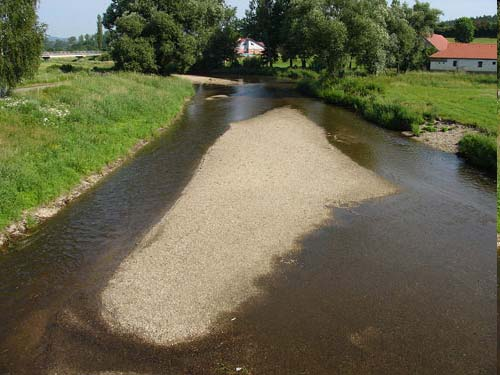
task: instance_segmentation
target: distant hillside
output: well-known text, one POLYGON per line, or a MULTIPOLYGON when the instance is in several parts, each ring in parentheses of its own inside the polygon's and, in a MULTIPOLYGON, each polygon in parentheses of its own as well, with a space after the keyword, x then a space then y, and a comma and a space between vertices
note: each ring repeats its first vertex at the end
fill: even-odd
MULTIPOLYGON (((474 23, 476 28, 475 35, 476 38, 497 38, 498 30, 497 16, 493 15, 489 16, 485 15, 480 17, 471 18, 474 23)), ((455 38, 454 27, 456 20, 451 20, 442 22, 438 25, 435 31, 436 33, 441 34, 449 38, 455 38)))
MULTIPOLYGON (((44 51, 94 51, 99 49, 97 41, 97 34, 91 35, 87 34, 76 37, 74 36, 67 38, 56 37, 47 35, 44 42, 44 51)), ((109 36, 109 31, 104 34, 103 46, 105 50, 108 44, 109 36)))
POLYGON ((62 41, 66 41, 69 39, 67 38, 59 37, 47 35, 46 38, 48 41, 52 42, 59 41, 57 40, 62 41))

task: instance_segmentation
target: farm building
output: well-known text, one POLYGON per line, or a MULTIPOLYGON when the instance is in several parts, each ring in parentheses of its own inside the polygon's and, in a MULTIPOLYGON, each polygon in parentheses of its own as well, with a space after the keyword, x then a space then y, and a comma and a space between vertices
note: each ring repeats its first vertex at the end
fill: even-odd
POLYGON ((433 35, 426 38, 425 39, 429 47, 433 47, 438 51, 442 51, 447 49, 449 44, 449 41, 443 35, 437 34, 433 34, 433 35))
POLYGON ((497 73, 497 44, 459 43, 449 43, 445 38, 435 33, 433 36, 426 38, 427 42, 438 51, 430 56, 430 71, 457 71, 491 73, 497 73))
POLYGON ((250 38, 240 38, 237 43, 236 52, 238 55, 248 57, 255 56, 259 56, 263 54, 265 50, 265 46, 263 42, 258 42, 250 38))

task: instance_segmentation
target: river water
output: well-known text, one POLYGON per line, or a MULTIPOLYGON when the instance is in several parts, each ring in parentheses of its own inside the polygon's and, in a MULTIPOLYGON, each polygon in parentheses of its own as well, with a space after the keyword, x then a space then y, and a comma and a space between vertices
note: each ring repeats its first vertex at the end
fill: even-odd
POLYGON ((149 145, 125 165, 41 227, 38 231, 0 256, 0 374, 378 374, 496 374, 496 185, 491 179, 465 165, 457 156, 443 153, 395 133, 373 126, 350 112, 299 95, 286 83, 260 82, 236 87, 201 87, 171 131, 149 145), (398 194, 352 207, 335 208, 329 223, 301 239, 301 252, 291 254, 287 261, 276 262, 273 273, 257 281, 262 293, 221 318, 214 333, 197 341, 173 347, 154 346, 110 331, 99 316, 99 297, 108 280, 147 230, 165 215, 189 181, 206 151, 232 122, 243 120, 286 105, 298 110, 325 129, 329 141, 356 162, 394 183, 401 189, 398 194), (206 101, 207 96, 226 94, 228 99, 206 101))

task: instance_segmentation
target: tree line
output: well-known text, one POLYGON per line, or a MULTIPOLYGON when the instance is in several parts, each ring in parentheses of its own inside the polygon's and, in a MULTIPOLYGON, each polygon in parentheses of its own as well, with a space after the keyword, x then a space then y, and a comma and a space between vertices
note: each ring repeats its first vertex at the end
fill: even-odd
POLYGON ((385 0, 251 0, 242 28, 244 34, 262 41, 266 44, 266 59, 271 66, 280 56, 290 60, 299 58, 304 66, 309 60, 316 69, 326 69, 332 73, 342 74, 348 66, 356 65, 364 67, 368 73, 376 74, 389 67, 402 71, 422 68, 426 63, 426 46, 424 36, 432 34, 442 12, 431 7, 429 3, 416 2, 412 7, 395 0, 389 6, 385 0))
POLYGON ((75 35, 68 38, 50 38, 49 36, 45 36, 44 43, 44 51, 83 51, 106 50, 109 42, 109 31, 103 32, 102 16, 98 14, 97 21, 97 32, 94 34, 83 34, 77 37, 75 35))
MULTIPOLYGON (((376 74, 388 68, 404 71, 423 68, 427 62, 428 50, 424 37, 443 27, 439 20, 442 11, 432 8, 429 3, 417 1, 413 6, 394 0, 389 4, 384 0, 250 0, 249 9, 243 19, 236 18, 236 9, 227 5, 224 0, 113 0, 104 15, 98 17, 96 34, 69 38, 64 41, 50 41, 45 38, 45 26, 39 23, 36 14, 37 0, 1 0, 0 5, 0 94, 4 93, 22 79, 36 72, 44 44, 47 49, 75 50, 80 49, 108 49, 118 69, 160 74, 191 71, 208 71, 228 63, 239 63, 235 54, 235 42, 240 36, 251 37, 266 44, 263 61, 271 66, 279 59, 290 60, 291 64, 298 59, 303 66, 341 76, 348 68, 359 67, 371 74, 376 74)), ((483 36, 493 23, 490 17, 481 17, 473 20, 477 25, 477 36, 483 36)))
MULTIPOLYGON (((471 23, 474 29, 474 37, 479 38, 496 38, 498 33, 498 20, 496 15, 486 16, 470 18, 471 23)), ((446 21, 441 22, 437 25, 436 32, 450 38, 459 38, 456 27, 457 23, 463 22, 463 18, 454 20, 446 21)))
POLYGON ((326 69, 332 73, 343 74, 346 68, 353 65, 364 67, 368 73, 376 74, 389 67, 402 71, 422 68, 426 63, 426 45, 423 37, 432 33, 438 24, 441 11, 431 7, 429 3, 416 2, 412 7, 397 0, 388 5, 385 0, 251 0, 245 17, 241 20, 236 19, 234 9, 227 6, 223 0, 210 0, 188 2, 177 0, 151 0, 145 1, 113 0, 104 17, 104 24, 110 32, 110 52, 120 69, 167 74, 174 71, 181 72, 191 69, 205 69, 220 66, 226 61, 234 60, 234 43, 238 36, 251 37, 266 44, 265 62, 271 66, 280 58, 288 60, 300 59, 304 67, 309 61, 314 69, 326 69))

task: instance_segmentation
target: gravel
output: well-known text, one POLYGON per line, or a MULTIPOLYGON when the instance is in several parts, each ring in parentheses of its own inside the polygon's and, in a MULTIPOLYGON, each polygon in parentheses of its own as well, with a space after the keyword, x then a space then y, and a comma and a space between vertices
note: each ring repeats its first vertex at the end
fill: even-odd
POLYGON ((273 271, 274 260, 300 249, 300 239, 332 218, 332 207, 384 196, 397 192, 395 187, 373 173, 363 168, 328 143, 323 130, 300 113, 286 106, 246 121, 234 124, 214 145, 205 156, 198 170, 175 205, 145 237, 135 250, 121 265, 102 293, 102 317, 115 332, 137 335, 141 339, 155 344, 170 345, 192 340, 216 330, 221 314, 232 312, 249 298, 262 293, 255 281, 273 271))

